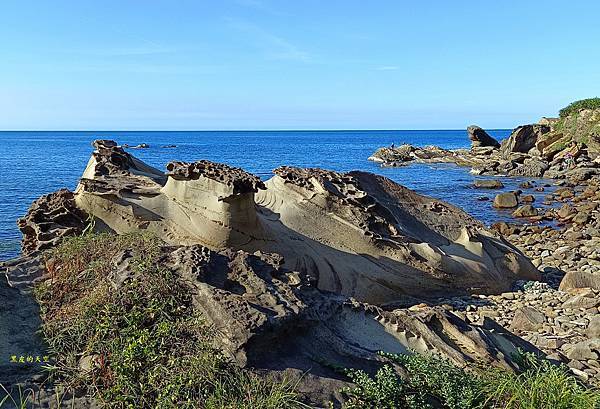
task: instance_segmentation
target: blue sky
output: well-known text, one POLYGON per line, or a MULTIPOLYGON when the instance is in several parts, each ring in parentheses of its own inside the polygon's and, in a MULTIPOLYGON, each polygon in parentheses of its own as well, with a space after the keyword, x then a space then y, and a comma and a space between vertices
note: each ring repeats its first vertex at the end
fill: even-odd
POLYGON ((0 129, 88 129, 93 130, 164 129, 460 129, 474 122, 486 128, 509 128, 555 113, 572 100, 600 95, 600 1, 356 1, 180 0, 26 1, 4 0, 0 7, 0 129))

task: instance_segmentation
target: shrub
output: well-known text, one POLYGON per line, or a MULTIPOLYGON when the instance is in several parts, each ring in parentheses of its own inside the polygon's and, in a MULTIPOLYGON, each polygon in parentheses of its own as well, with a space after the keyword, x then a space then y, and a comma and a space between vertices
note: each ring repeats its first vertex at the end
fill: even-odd
POLYGON ((600 396, 596 390, 585 387, 569 374, 568 369, 563 366, 557 366, 532 354, 520 352, 514 359, 522 370, 518 373, 484 367, 460 368, 441 358, 431 355, 405 355, 381 354, 391 362, 383 366, 373 378, 362 371, 351 370, 346 373, 356 386, 342 390, 348 398, 346 408, 400 408, 404 409, 431 408, 466 409, 471 408, 508 409, 594 409, 600 405, 600 396), (390 363, 402 364, 406 371, 406 378, 399 376, 393 369, 390 363))
POLYGON ((398 408, 421 409, 439 407, 457 409, 469 409, 475 407, 483 402, 482 387, 480 379, 475 375, 464 370, 441 358, 431 355, 414 355, 380 354, 392 363, 401 364, 406 370, 408 376, 404 379, 397 375, 390 365, 383 366, 377 373, 373 379, 361 371, 348 371, 349 378, 355 383, 356 387, 343 390, 349 398, 346 408, 398 408))
POLYGON ((290 383, 275 383, 238 368, 212 346, 212 333, 192 307, 191 292, 171 271, 161 267, 159 262, 161 242, 149 234, 133 233, 119 236, 89 234, 68 239, 50 253, 48 263, 50 279, 37 286, 35 293, 41 307, 44 336, 57 363, 51 369, 52 378, 68 390, 91 394, 105 406, 120 408, 154 407, 169 408, 280 408, 300 407, 290 383), (113 258, 125 249, 133 254, 127 271, 132 274, 117 288, 107 279, 114 272, 113 258), (91 368, 82 368, 81 357, 88 357, 91 368))
POLYGON ((560 118, 563 118, 569 115, 577 113, 580 109, 600 109, 600 98, 596 97, 597 98, 592 98, 575 101, 559 111, 560 118))

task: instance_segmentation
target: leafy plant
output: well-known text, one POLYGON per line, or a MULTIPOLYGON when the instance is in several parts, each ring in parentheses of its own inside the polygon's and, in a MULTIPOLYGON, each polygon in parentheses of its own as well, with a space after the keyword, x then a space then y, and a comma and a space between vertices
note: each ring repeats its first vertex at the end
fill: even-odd
POLYGON ((383 366, 372 379, 363 371, 349 371, 348 375, 357 386, 344 391, 349 397, 348 408, 372 407, 377 408, 432 408, 437 407, 457 409, 463 409, 472 408, 484 401, 481 392, 481 383, 478 377, 459 368, 444 359, 431 355, 425 355, 413 354, 409 355, 389 354, 380 354, 393 363, 402 365, 407 371, 406 379, 401 377, 388 365, 383 366))
POLYGON ((594 409, 600 404, 600 396, 596 390, 584 386, 570 375, 567 368, 555 365, 530 353, 519 352, 514 358, 522 371, 518 373, 476 366, 471 368, 460 368, 448 361, 432 355, 408 355, 380 354, 390 362, 380 369, 375 376, 371 377, 363 371, 349 370, 346 373, 355 384, 354 388, 348 388, 342 391, 349 397, 345 408, 398 408, 407 409, 428 408, 469 409, 473 408, 504 409, 594 409), (401 376, 393 369, 392 364, 399 364, 406 370, 406 376, 401 376))

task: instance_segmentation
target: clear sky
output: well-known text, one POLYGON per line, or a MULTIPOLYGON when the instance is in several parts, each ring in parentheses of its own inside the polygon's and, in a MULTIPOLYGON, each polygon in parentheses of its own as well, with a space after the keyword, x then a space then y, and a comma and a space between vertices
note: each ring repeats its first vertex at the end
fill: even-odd
POLYGON ((231 0, 70 0, 3 0, 0 5, 0 129, 84 129, 95 130, 144 129, 459 129, 473 123, 489 128, 510 128, 556 114, 559 108, 576 99, 600 96, 600 1, 497 1, 231 0))

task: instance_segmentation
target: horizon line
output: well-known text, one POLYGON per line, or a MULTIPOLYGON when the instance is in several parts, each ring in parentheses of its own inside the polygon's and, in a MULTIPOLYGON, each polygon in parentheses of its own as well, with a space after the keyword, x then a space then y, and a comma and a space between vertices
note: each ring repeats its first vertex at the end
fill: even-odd
MULTIPOLYGON (((405 129, 182 129, 184 130, 173 129, 98 129, 89 130, 83 129, 26 129, 0 130, 0 133, 17 132, 378 132, 382 131, 386 132, 419 131, 467 131, 467 128, 418 128, 410 129, 405 129)), ((487 131, 497 131, 512 130, 515 128, 482 128, 487 131)))

